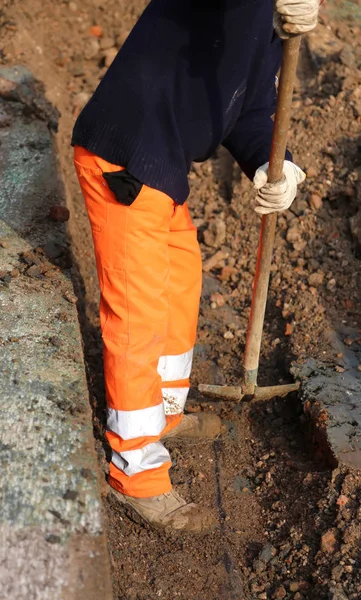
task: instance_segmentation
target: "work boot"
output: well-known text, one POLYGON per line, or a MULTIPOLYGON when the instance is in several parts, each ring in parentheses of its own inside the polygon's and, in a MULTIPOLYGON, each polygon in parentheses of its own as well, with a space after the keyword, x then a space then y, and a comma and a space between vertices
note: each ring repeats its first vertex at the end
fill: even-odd
POLYGON ((225 429, 220 418, 217 415, 205 413, 199 413, 197 414, 186 414, 178 425, 173 429, 162 436, 161 440, 174 439, 191 439, 195 440, 208 439, 216 439, 225 429))
POLYGON ((200 506, 194 503, 187 503, 173 488, 170 492, 160 495, 147 498, 137 498, 125 495, 112 488, 111 491, 114 496, 125 508, 138 515, 145 521, 154 527, 168 531, 180 531, 197 534, 204 533, 214 528, 216 524, 215 520, 209 509, 200 506))

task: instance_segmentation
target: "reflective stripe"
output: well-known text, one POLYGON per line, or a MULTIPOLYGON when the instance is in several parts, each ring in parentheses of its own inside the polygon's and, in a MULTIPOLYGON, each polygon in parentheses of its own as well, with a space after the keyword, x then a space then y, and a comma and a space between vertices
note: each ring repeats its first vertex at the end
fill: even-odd
POLYGON ((189 387, 183 387, 179 388, 162 388, 162 392, 164 403, 165 414, 167 415, 178 414, 183 412, 189 390, 189 387))
POLYGON ((175 355, 161 356, 158 363, 158 371, 163 381, 175 381, 189 378, 192 366, 193 348, 191 350, 179 355, 175 355))
POLYGON ((118 435, 124 440, 132 439, 145 436, 155 436, 159 435, 166 425, 165 413, 163 403, 143 409, 132 410, 128 411, 120 410, 116 410, 112 408, 107 408, 107 428, 118 435))
POLYGON ((155 442, 147 445, 140 449, 139 449, 118 453, 114 451, 112 453, 112 462, 127 475, 131 476, 144 471, 158 468, 164 463, 170 461, 170 456, 168 452, 161 442, 155 442))

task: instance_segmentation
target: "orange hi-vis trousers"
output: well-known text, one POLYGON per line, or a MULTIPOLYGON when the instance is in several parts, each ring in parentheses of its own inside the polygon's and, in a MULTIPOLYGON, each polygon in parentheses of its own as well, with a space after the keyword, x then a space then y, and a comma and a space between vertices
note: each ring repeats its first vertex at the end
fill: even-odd
POLYGON ((143 185, 134 202, 129 206, 119 203, 101 174, 120 171, 121 167, 111 164, 80 147, 75 147, 75 166, 85 201, 92 231, 101 297, 100 302, 100 318, 104 349, 104 365, 107 407, 107 437, 112 449, 109 484, 124 494, 135 497, 150 497, 171 491, 171 484, 168 471, 171 465, 169 453, 160 441, 161 436, 180 422, 189 389, 189 379, 196 333, 201 287, 201 258, 196 233, 186 205, 175 205, 174 201, 164 193, 143 185))

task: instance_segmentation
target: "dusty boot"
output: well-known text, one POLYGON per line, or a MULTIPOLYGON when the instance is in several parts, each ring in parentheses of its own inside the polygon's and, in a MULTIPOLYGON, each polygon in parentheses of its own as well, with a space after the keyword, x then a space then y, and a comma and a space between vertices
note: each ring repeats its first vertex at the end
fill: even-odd
POLYGON ((181 531, 198 534, 207 532, 215 527, 216 522, 209 509, 205 508, 193 503, 186 503, 184 499, 173 489, 169 492, 161 495, 147 498, 136 498, 124 495, 113 488, 110 489, 115 498, 128 509, 136 513, 145 521, 157 528, 165 529, 167 531, 181 531))
POLYGON ((195 440, 206 439, 216 439, 225 429, 220 418, 217 415, 204 413, 199 413, 197 414, 186 414, 177 426, 162 437, 162 440, 173 439, 177 438, 182 439, 191 439, 195 440))

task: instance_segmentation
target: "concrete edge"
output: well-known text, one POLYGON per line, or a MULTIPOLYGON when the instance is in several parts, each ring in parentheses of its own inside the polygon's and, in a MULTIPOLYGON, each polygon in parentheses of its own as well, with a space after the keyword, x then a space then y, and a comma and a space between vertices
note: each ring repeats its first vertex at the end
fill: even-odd
POLYGON ((111 600, 112 593, 100 489, 101 479, 95 451, 76 302, 70 274, 71 256, 66 230, 65 192, 51 131, 55 129, 54 113, 42 94, 41 88, 25 68, 0 69, 0 111, 2 118, 0 130, 0 180, 0 325, 0 368, 2 375, 0 398, 0 466, 2 475, 0 482, 1 511, 0 516, 0 596, 17 600, 32 598, 39 600, 111 600))

